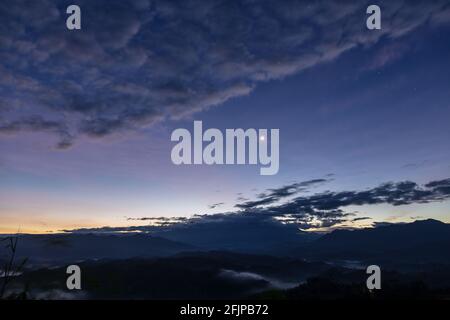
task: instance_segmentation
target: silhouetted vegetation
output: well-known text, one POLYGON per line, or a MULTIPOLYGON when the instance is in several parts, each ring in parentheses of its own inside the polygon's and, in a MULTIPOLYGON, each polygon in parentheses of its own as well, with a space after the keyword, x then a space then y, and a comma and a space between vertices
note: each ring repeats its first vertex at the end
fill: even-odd
MULTIPOLYGON (((4 245, 3 247, 6 251, 6 256, 4 259, 3 268, 1 276, 2 281, 0 289, 0 299, 5 298, 5 294, 7 293, 7 289, 12 280, 18 275, 20 274, 28 259, 22 259, 18 264, 16 260, 17 246, 19 238, 12 236, 8 236, 0 239, 0 240, 4 245)), ((18 297, 23 296, 21 293, 18 297)))

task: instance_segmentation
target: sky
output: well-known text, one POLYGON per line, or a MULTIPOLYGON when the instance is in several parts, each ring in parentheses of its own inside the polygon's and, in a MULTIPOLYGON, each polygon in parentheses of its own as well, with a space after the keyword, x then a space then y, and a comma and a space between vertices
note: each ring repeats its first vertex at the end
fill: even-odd
POLYGON ((195 217, 200 220, 213 213, 218 217, 254 216, 289 221, 306 230, 337 227, 359 227, 381 222, 398 222, 429 218, 450 222, 450 128, 448 124, 450 117, 450 3, 446 1, 378 1, 382 15, 382 30, 367 30, 367 1, 157 1, 135 0, 125 4, 120 1, 7 1, 0 2, 0 233, 24 232, 41 233, 84 228, 141 226, 151 223, 155 217, 195 217), (175 166, 171 161, 171 132, 178 128, 192 128, 194 120, 202 120, 204 128, 280 128, 280 171, 274 176, 260 176, 258 166, 247 165, 231 166, 175 166), (82 10, 82 30, 68 31, 65 25, 65 7, 77 3, 82 10))

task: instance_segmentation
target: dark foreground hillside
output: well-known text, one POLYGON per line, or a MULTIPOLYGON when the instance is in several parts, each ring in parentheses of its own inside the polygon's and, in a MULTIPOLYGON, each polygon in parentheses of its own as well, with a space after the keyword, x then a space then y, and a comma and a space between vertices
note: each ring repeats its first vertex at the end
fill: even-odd
POLYGON ((388 298, 400 299, 413 297, 418 298, 442 298, 449 297, 450 275, 447 268, 430 269, 425 273, 401 273, 387 270, 383 272, 383 290, 371 294, 366 288, 367 275, 364 270, 355 270, 317 262, 313 263, 295 259, 266 256, 237 254, 229 252, 198 252, 163 258, 91 261, 79 264, 82 270, 82 291, 68 291, 65 285, 66 277, 65 268, 45 269, 28 272, 17 278, 9 293, 10 297, 24 297, 32 299, 230 299, 257 298, 298 299, 339 299, 344 298, 359 299, 388 298))

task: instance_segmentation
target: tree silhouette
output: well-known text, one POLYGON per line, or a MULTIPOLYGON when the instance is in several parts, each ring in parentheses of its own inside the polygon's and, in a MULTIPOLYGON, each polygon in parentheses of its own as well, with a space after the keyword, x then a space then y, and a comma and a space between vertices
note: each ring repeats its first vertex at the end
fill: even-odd
POLYGON ((20 263, 16 265, 16 259, 17 245, 19 237, 17 236, 9 236, 7 237, 0 238, 0 242, 6 243, 4 247, 7 252, 7 257, 4 263, 3 269, 2 282, 0 289, 0 299, 4 298, 8 286, 16 275, 20 273, 27 261, 27 258, 23 259, 20 263))

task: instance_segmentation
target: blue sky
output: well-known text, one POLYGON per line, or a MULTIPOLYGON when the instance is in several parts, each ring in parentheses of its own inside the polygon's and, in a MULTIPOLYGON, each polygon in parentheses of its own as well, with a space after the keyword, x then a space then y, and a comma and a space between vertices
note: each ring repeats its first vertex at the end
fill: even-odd
MULTIPOLYGON (((366 31, 364 4, 294 2, 277 6, 273 0, 256 5, 250 1, 237 5, 219 1, 179 3, 135 1, 126 9, 118 1, 101 11, 103 1, 81 2, 84 29, 75 34, 64 30, 64 2, 43 1, 33 12, 20 10, 23 2, 6 3, 0 6, 3 25, 0 31, 0 101, 0 224, 7 233, 19 227, 28 232, 42 232, 64 228, 131 225, 126 217, 186 216, 236 211, 236 203, 256 198, 266 190, 313 179, 328 180, 292 196, 306 196, 327 191, 358 191, 376 187, 385 182, 415 181, 419 186, 450 177, 449 121, 450 115, 450 42, 450 9, 447 1, 408 3, 399 1, 381 2, 383 21, 382 31, 366 31), (191 128, 194 120, 202 120, 205 128, 280 128, 280 172, 274 176, 260 176, 257 166, 174 166, 170 160, 170 132, 178 127, 191 128), (211 210, 210 204, 224 203, 211 210)), ((352 218, 369 216, 374 221, 406 221, 414 217, 432 217, 450 222, 449 201, 438 197, 427 202, 396 206, 386 203, 345 207, 345 212, 355 212, 352 218)))

